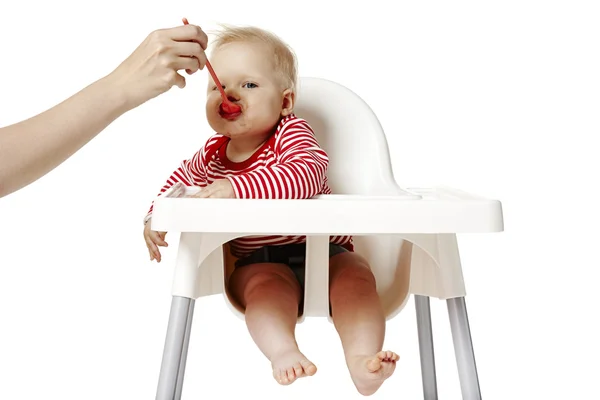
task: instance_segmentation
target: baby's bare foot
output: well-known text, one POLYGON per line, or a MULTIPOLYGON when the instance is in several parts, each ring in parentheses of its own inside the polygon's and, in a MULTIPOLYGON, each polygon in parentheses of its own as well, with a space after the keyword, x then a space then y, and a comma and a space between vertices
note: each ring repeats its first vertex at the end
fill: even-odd
POLYGON ((399 357, 396 353, 389 351, 380 351, 376 355, 366 356, 358 356, 351 360, 349 364, 350 373, 353 381, 359 393, 365 396, 369 396, 375 393, 387 378, 393 374, 399 357))
POLYGON ((294 382, 298 378, 314 375, 317 370, 316 366, 297 350, 292 350, 279 354, 271 359, 273 370, 273 376, 277 382, 283 385, 288 385, 294 382))

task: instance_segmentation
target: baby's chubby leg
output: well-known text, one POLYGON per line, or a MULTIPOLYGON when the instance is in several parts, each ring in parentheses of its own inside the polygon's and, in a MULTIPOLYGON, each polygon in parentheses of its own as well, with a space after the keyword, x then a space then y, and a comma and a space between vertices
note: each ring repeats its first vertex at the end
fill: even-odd
POLYGON ((332 309, 332 318, 341 340, 351 377, 358 391, 365 396, 374 394, 388 377, 393 374, 399 356, 394 352, 382 350, 385 333, 385 318, 376 287, 375 279, 366 260, 362 257, 355 253, 346 252, 333 256, 330 260, 330 301, 332 309))
POLYGON ((297 321, 299 303, 302 295, 300 286, 291 270, 286 265, 269 263, 249 265, 235 269, 229 280, 229 288, 233 297, 245 308, 245 320, 252 338, 262 352, 272 363, 274 378, 281 384, 290 384, 298 378, 316 374, 316 366, 305 357, 299 350, 295 337, 295 328, 297 321))

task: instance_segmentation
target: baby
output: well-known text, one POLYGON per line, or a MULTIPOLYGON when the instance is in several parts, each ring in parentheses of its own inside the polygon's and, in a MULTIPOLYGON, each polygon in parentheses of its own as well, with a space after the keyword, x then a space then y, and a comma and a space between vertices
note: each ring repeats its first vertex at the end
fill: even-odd
MULTIPOLYGON (((208 123, 215 132, 201 149, 182 163, 161 189, 161 194, 177 182, 202 188, 197 198, 233 198, 306 199, 316 195, 331 193, 327 181, 328 156, 319 146, 313 131, 306 121, 294 115, 297 73, 295 56, 288 46, 273 34, 253 27, 223 29, 213 44, 211 63, 229 99, 241 107, 241 112, 227 114, 220 108, 221 98, 214 82, 209 80, 206 105, 208 123)), ((228 283, 229 292, 245 310, 245 320, 251 336, 260 350, 271 362, 275 379, 281 384, 289 384, 301 377, 314 375, 318 368, 299 351, 295 336, 295 325, 303 299, 305 236, 252 236, 233 240, 230 244, 231 252, 238 260, 228 283)), ((382 351, 385 329, 385 320, 374 277, 366 260, 354 252, 352 236, 331 236, 330 241, 330 302, 333 321, 342 343, 349 372, 358 392, 367 396, 375 393, 386 379, 392 375, 399 356, 391 351, 382 351)), ((144 237, 152 260, 161 261, 159 246, 167 246, 164 233, 150 230, 151 208, 145 219, 144 237)))

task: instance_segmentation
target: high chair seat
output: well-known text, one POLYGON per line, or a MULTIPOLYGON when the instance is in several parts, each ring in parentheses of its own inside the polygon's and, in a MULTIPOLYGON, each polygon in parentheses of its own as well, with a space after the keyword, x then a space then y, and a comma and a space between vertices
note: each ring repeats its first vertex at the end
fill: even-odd
POLYGON ((306 235, 305 300, 297 323, 308 317, 324 317, 329 319, 328 264, 329 240, 330 235, 353 235, 356 250, 369 261, 377 282, 377 288, 387 319, 393 318, 405 305, 411 294, 415 296, 424 399, 437 399, 437 389, 429 297, 447 300, 463 399, 481 398, 464 297, 465 290, 455 234, 497 232, 504 230, 501 202, 480 197, 447 187, 401 189, 394 179, 385 135, 375 115, 359 96, 339 84, 319 78, 301 78, 294 113, 308 121, 330 158, 328 173, 329 184, 334 194, 317 196, 307 200, 201 199, 185 197, 196 192, 200 188, 176 185, 155 200, 151 229, 181 235, 174 274, 171 309, 156 399, 180 399, 195 299, 206 295, 222 294, 231 311, 243 319, 243 309, 228 295, 227 282, 234 260, 228 250, 227 242, 241 236, 269 234, 306 235))

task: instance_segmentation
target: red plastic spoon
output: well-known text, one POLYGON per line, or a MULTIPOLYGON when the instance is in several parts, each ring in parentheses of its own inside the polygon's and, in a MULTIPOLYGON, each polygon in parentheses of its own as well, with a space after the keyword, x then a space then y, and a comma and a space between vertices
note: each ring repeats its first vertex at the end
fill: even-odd
MULTIPOLYGON (((221 94, 223 101, 221 105, 221 108, 224 113, 231 114, 237 113, 241 111, 241 107, 238 105, 230 101, 224 91, 221 84, 216 75, 209 61, 206 59, 206 65, 215 83, 221 94)), ((182 20, 185 25, 189 24, 187 18, 182 18, 182 20)))

